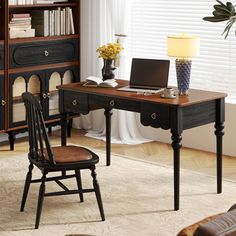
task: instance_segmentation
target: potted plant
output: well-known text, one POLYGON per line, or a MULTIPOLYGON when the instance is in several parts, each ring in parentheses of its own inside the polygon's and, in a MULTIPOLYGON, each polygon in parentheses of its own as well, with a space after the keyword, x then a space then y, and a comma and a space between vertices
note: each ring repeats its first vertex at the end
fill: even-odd
MULTIPOLYGON (((223 36, 225 33, 225 39, 226 39, 229 33, 231 28, 235 22, 236 20, 236 14, 235 5, 234 5, 230 2, 228 2, 225 4, 220 1, 221 0, 217 0, 215 1, 219 4, 215 4, 213 7, 214 9, 212 13, 213 16, 205 17, 204 16, 203 20, 211 22, 217 22, 228 21, 224 30, 222 34, 223 36)), ((236 32, 235 30, 235 34, 236 36, 236 32)))
POLYGON ((104 65, 102 69, 102 74, 103 80, 112 79, 113 79, 115 75, 114 76, 113 69, 114 71, 115 67, 112 67, 112 64, 113 60, 117 59, 117 58, 119 54, 123 48, 122 48, 121 44, 117 43, 109 43, 106 45, 101 46, 96 50, 99 54, 99 57, 104 59, 104 65))

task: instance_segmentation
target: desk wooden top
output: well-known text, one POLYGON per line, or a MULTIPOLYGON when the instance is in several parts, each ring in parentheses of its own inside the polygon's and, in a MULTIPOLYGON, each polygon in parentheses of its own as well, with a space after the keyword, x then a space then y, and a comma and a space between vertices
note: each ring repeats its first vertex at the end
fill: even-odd
MULTIPOLYGON (((82 86, 84 82, 77 83, 73 83, 65 85, 60 86, 56 87, 60 90, 68 90, 82 93, 99 95, 104 96, 108 96, 112 98, 118 98, 132 100, 145 101, 153 103, 165 104, 171 106, 187 106, 200 103, 214 100, 223 98, 227 96, 227 94, 223 93, 193 89, 189 89, 189 96, 177 96, 173 99, 167 98, 161 98, 161 93, 148 95, 138 94, 135 92, 117 91, 117 88, 123 87, 128 85, 129 81, 121 80, 117 80, 119 85, 115 88, 88 87, 82 86)), ((178 93, 175 87, 176 94, 178 93)))

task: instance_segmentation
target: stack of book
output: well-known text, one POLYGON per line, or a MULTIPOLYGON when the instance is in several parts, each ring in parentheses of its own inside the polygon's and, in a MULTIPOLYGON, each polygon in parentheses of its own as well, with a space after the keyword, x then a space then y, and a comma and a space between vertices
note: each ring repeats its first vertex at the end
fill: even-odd
POLYGON ((32 21, 32 25, 36 32, 36 36, 45 36, 43 37, 51 36, 55 36, 66 35, 75 34, 75 30, 74 26, 72 9, 69 7, 64 8, 58 7, 57 9, 53 10, 35 10, 31 11, 32 21))
POLYGON ((20 13, 18 14, 12 14, 11 19, 9 23, 9 35, 11 39, 16 38, 22 38, 31 37, 35 37, 35 29, 32 29, 31 21, 31 17, 29 13, 20 13))

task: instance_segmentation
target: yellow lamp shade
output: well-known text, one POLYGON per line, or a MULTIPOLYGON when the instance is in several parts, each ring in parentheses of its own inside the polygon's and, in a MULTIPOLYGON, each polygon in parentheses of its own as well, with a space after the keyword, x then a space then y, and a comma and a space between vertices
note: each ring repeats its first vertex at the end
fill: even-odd
POLYGON ((191 58, 199 55, 199 37, 195 36, 187 35, 184 34, 180 35, 174 35, 168 36, 167 41, 167 52, 168 56, 179 58, 191 58))

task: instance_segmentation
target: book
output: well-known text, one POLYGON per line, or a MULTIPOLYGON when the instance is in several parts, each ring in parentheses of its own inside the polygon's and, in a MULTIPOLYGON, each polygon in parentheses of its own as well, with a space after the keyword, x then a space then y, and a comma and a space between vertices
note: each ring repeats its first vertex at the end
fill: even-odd
POLYGON ((35 30, 36 36, 49 36, 49 10, 34 10, 31 12, 32 20, 32 25, 35 30))
POLYGON ((20 18, 13 18, 11 19, 12 23, 15 22, 15 23, 18 22, 22 22, 23 20, 23 22, 27 21, 31 22, 31 17, 27 17, 23 18, 24 17, 20 18))
POLYGON ((115 79, 110 79, 103 81, 101 78, 93 76, 90 76, 86 78, 86 82, 82 85, 84 86, 91 87, 108 87, 112 88, 117 86, 118 84, 115 79))
POLYGON ((30 13, 18 13, 16 14, 12 14, 11 17, 14 18, 29 18, 30 17, 30 13))
POLYGON ((73 13, 71 8, 67 9, 69 10, 70 26, 70 32, 71 34, 75 34, 75 30, 73 17, 73 13))
POLYGON ((11 30, 20 30, 31 29, 31 25, 27 25, 26 24, 22 25, 15 25, 11 26, 10 24, 9 28, 11 30))

